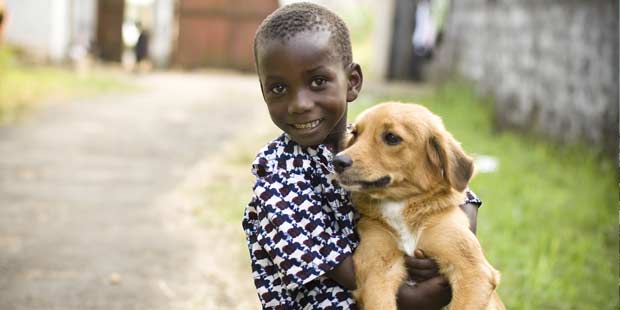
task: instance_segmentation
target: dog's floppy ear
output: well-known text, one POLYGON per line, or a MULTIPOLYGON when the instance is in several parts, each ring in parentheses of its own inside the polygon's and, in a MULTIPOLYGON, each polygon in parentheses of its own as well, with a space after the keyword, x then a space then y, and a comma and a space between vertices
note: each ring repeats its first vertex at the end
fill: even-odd
POLYGON ((474 168, 473 161, 462 149, 457 141, 449 134, 435 134, 429 139, 426 147, 428 159, 432 166, 442 170, 444 179, 454 188, 462 192, 466 187, 473 173, 474 168))

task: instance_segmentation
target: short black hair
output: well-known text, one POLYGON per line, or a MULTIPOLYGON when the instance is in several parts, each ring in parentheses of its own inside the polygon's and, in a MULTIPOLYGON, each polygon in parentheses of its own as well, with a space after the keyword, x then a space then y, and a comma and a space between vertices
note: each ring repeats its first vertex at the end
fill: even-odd
POLYGON ((309 31, 328 31, 331 33, 329 42, 330 46, 341 60, 344 67, 352 63, 352 55, 349 31, 343 20, 336 14, 324 7, 316 4, 305 2, 300 2, 287 5, 279 8, 269 15, 259 26, 255 35, 253 48, 256 65, 258 66, 257 49, 267 41, 275 39, 285 41, 293 37, 299 33, 309 31))

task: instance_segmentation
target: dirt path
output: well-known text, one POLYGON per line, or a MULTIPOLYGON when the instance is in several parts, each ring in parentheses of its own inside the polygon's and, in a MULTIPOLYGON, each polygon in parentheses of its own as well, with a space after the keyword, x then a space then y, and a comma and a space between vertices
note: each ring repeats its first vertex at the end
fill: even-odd
POLYGON ((239 255, 248 255, 238 246, 240 227, 210 229, 193 225, 181 187, 207 176, 209 158, 240 131, 251 129, 257 115, 265 115, 255 77, 226 74, 168 74, 143 76, 138 80, 144 89, 136 93, 113 95, 52 106, 18 125, 0 128, 0 309, 252 309, 258 307, 246 268, 237 264, 239 255))

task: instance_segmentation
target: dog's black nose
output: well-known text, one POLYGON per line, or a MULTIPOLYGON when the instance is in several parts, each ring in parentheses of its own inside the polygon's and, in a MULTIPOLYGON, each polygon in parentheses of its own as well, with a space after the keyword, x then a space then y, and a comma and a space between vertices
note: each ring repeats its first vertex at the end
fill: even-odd
POLYGON ((337 155, 333 160, 333 165, 336 172, 339 173, 343 172, 346 168, 351 166, 353 162, 351 158, 347 155, 337 155))

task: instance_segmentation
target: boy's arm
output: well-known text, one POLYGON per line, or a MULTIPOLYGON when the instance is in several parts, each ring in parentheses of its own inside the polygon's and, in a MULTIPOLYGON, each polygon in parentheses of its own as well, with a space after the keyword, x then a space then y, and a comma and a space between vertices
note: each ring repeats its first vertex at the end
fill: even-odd
POLYGON ((354 266, 352 255, 349 255, 339 264, 330 271, 326 273, 327 276, 338 283, 342 286, 351 291, 356 289, 356 284, 354 266))
MULTIPOLYGON (((429 259, 416 258, 416 267, 434 269, 435 276, 413 285, 403 283, 398 292, 397 297, 399 309, 439 309, 449 303, 451 299, 451 290, 448 282, 442 276, 438 276, 437 267, 435 263, 429 259)), ((333 269, 325 274, 350 291, 356 289, 355 275, 352 255, 349 256, 333 269)))
POLYGON ((450 303, 452 295, 451 289, 448 281, 443 276, 437 276, 427 280, 411 285, 406 283, 402 284, 397 294, 397 299, 398 309, 405 310, 405 309, 428 310, 438 310, 450 303))
MULTIPOLYGON (((438 268, 435 262, 430 259, 426 259, 421 252, 414 255, 418 257, 407 257, 406 262, 410 278, 414 279, 419 282, 415 285, 403 284, 400 288, 397 297, 399 309, 439 309, 449 303, 451 299, 451 290, 449 284, 446 279, 439 275, 438 268)), ((356 290, 355 271, 352 256, 351 254, 332 270, 326 273, 326 275, 347 289, 352 290, 356 290)), ((460 206, 469 219, 471 232, 476 233, 478 205, 468 203, 460 206)))
MULTIPOLYGON (((436 276, 414 285, 404 283, 400 288, 397 295, 399 309, 439 309, 449 303, 451 299, 451 290, 447 281, 442 276, 436 276)), ((325 274, 348 290, 356 290, 354 266, 352 256, 349 256, 333 269, 325 274)), ((421 264, 436 266, 430 259, 418 259, 417 261, 421 264)))

